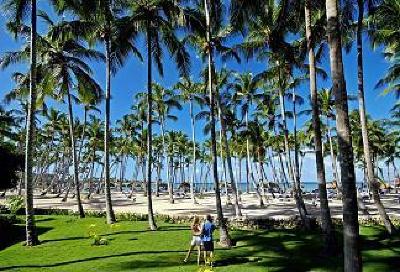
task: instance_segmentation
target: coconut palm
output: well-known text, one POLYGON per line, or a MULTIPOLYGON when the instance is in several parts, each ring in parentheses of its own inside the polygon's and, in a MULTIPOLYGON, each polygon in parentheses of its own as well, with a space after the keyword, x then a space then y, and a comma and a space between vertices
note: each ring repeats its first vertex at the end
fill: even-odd
POLYGON ((400 96, 400 72, 399 74, 400 66, 399 60, 400 58, 400 30, 399 32, 400 27, 398 19, 400 15, 400 0, 383 0, 381 4, 376 9, 370 18, 371 25, 370 32, 374 45, 384 44, 386 47, 383 55, 389 60, 391 64, 387 72, 381 80, 377 84, 376 88, 385 88, 384 93, 394 92, 394 93, 398 99, 400 96))
POLYGON ((91 90, 90 90, 78 92, 78 96, 79 104, 82 104, 84 109, 84 113, 82 132, 80 138, 80 144, 77 157, 80 162, 81 160, 81 155, 82 149, 84 146, 85 139, 86 133, 87 118, 89 113, 92 111, 100 112, 100 111, 97 107, 97 106, 103 99, 104 98, 102 93, 97 93, 98 89, 93 89, 91 90))
POLYGON ((212 32, 216 26, 218 27, 219 16, 221 16, 222 4, 218 1, 213 1, 212 4, 209 0, 205 0, 204 3, 205 25, 205 33, 207 46, 208 68, 208 89, 209 93, 210 115, 211 152, 212 160, 212 174, 214 182, 217 207, 217 214, 220 225, 220 243, 227 246, 231 246, 231 243, 225 221, 223 215, 221 202, 217 168, 217 155, 216 142, 215 119, 216 114, 215 107, 215 92, 213 75, 215 74, 214 65, 214 45, 211 37, 214 32, 212 32))
MULTIPOLYGON (((161 137, 163 144, 164 151, 164 155, 166 160, 166 166, 168 163, 166 154, 165 134, 166 128, 166 121, 171 120, 176 121, 177 117, 171 114, 171 110, 176 109, 181 110, 182 108, 181 104, 179 103, 178 96, 173 90, 167 89, 157 84, 153 83, 154 97, 153 99, 155 108, 154 110, 156 115, 155 118, 159 121, 161 129, 161 137)), ((166 178, 169 183, 170 175, 169 168, 167 166, 167 173, 166 178)), ((169 195, 170 203, 174 203, 173 195, 169 195)), ((169 190, 170 194, 173 190, 169 190)))
POLYGON ((375 179, 375 173, 374 175, 372 160, 370 152, 370 146, 367 128, 366 113, 364 90, 364 78, 363 55, 363 43, 362 38, 364 21, 364 10, 367 3, 368 11, 370 11, 373 6, 373 1, 357 0, 358 11, 357 28, 357 64, 358 74, 357 72, 358 80, 358 99, 361 128, 364 158, 366 164, 368 181, 370 189, 371 190, 374 202, 378 210, 380 217, 384 224, 387 230, 390 234, 394 232, 394 227, 380 199, 379 190, 379 183, 375 179))
POLYGON ((313 35, 312 22, 312 7, 311 0, 306 0, 304 5, 305 23, 305 34, 307 42, 307 47, 309 64, 310 88, 312 118, 313 136, 315 155, 317 178, 319 185, 321 217, 321 228, 324 235, 325 244, 327 249, 331 248, 334 240, 334 235, 331 217, 327 199, 325 169, 322 148, 322 137, 320 115, 320 110, 318 102, 317 81, 315 50, 315 43, 313 35))
POLYGON ((338 9, 338 0, 326 0, 327 26, 328 42, 330 49, 331 76, 333 85, 332 90, 335 96, 336 118, 338 140, 338 144, 340 155, 341 179, 343 194, 343 217, 344 259, 344 271, 362 271, 362 265, 359 244, 359 231, 358 218, 357 197, 353 157, 353 151, 351 137, 351 132, 348 114, 348 107, 346 87, 344 80, 344 75, 342 57, 341 30, 339 26, 338 9))
POLYGON ((124 65, 127 58, 131 53, 140 59, 142 58, 134 43, 137 33, 136 28, 131 22, 130 17, 123 15, 124 1, 113 1, 109 0, 103 1, 90 1, 90 2, 78 0, 79 1, 56 1, 56 9, 61 12, 67 11, 71 11, 78 17, 78 21, 74 21, 70 22, 71 26, 75 24, 74 31, 77 36, 82 36, 89 41, 90 44, 95 44, 96 41, 100 41, 104 46, 104 50, 106 70, 105 104, 104 163, 104 171, 105 191, 107 222, 110 224, 115 222, 115 216, 112 208, 110 184, 110 158, 109 154, 110 144, 110 111, 111 89, 111 76, 117 72, 118 68, 124 65))
POLYGON ((181 9, 176 1, 164 0, 157 0, 149 2, 144 0, 140 0, 131 3, 130 7, 132 14, 131 21, 140 31, 146 35, 147 63, 147 106, 148 110, 147 117, 147 128, 148 132, 147 147, 147 180, 148 192, 147 196, 148 200, 148 213, 149 225, 152 230, 156 230, 157 227, 154 220, 152 204, 151 184, 152 172, 152 126, 153 96, 152 85, 153 87, 152 71, 153 61, 156 65, 159 73, 163 76, 163 68, 162 61, 163 49, 162 44, 164 44, 170 53, 175 57, 175 61, 182 75, 188 73, 189 65, 189 57, 182 43, 176 35, 175 29, 178 23, 178 19, 181 9))
MULTIPOLYGON (((251 107, 255 102, 256 100, 260 100, 263 96, 263 94, 259 93, 260 81, 254 77, 251 73, 245 73, 243 74, 237 74, 234 82, 231 87, 234 91, 234 95, 233 99, 239 103, 241 107, 241 111, 242 119, 245 118, 245 127, 248 131, 249 117, 249 112, 251 107)), ((259 199, 259 203, 260 207, 264 206, 263 200, 255 181, 254 175, 252 167, 252 162, 250 156, 250 141, 248 137, 246 139, 246 150, 247 156, 246 161, 247 181, 251 179, 256 192, 259 199)))
POLYGON ((183 101, 189 102, 189 111, 191 122, 192 135, 193 149, 193 159, 192 163, 193 167, 192 169, 191 186, 190 191, 191 189, 191 195, 193 203, 196 203, 195 196, 195 189, 194 187, 196 183, 196 145, 195 124, 194 103, 202 100, 196 99, 199 94, 202 93, 203 85, 199 83, 193 83, 190 79, 186 78, 182 78, 175 86, 175 88, 180 90, 180 96, 183 101))
POLYGON ((76 140, 74 130, 75 129, 72 102, 74 98, 71 92, 75 89, 81 97, 89 94, 84 93, 92 93, 95 97, 102 92, 101 88, 92 77, 92 71, 83 60, 102 60, 104 55, 94 50, 86 48, 74 39, 68 38, 68 34, 67 29, 61 30, 66 36, 58 36, 54 35, 65 25, 58 25, 51 20, 47 14, 41 13, 40 16, 48 23, 49 27, 48 35, 41 40, 46 45, 41 51, 43 70, 53 71, 42 79, 45 84, 54 84, 55 90, 55 98, 62 100, 66 96, 68 107, 69 129, 73 167, 73 174, 80 218, 84 218, 84 213, 80 198, 80 194, 79 171, 78 167, 79 159, 76 152, 76 140))
MULTIPOLYGON (((284 133, 284 137, 286 161, 288 164, 289 175, 295 184, 299 184, 299 180, 296 179, 295 170, 292 166, 291 157, 288 140, 288 132, 286 124, 285 103, 284 99, 287 80, 291 77, 295 68, 304 68, 302 53, 297 41, 288 42, 284 34, 295 25, 289 20, 289 1, 282 1, 278 3, 275 1, 268 1, 261 4, 256 14, 243 16, 241 10, 234 11, 232 16, 235 22, 234 17, 241 16, 249 19, 247 22, 243 22, 249 30, 249 33, 243 42, 237 47, 248 59, 256 55, 259 60, 264 60, 268 61, 269 66, 267 70, 257 75, 257 79, 266 81, 273 84, 279 95, 282 121, 281 127, 284 133)), ((296 203, 299 209, 303 225, 308 227, 307 212, 300 192, 296 188, 295 193, 296 203)))
POLYGON ((26 245, 31 246, 36 246, 39 242, 37 235, 34 218, 33 203, 33 189, 32 185, 33 177, 33 172, 32 168, 33 162, 34 133, 35 127, 34 121, 35 117, 36 96, 37 92, 36 88, 37 57, 36 55, 37 51, 36 43, 37 31, 37 5, 36 0, 26 1, 23 0, 17 1, 10 0, 12 1, 5 1, 5 8, 11 12, 17 26, 21 25, 27 14, 26 11, 30 9, 30 53, 29 51, 30 59, 30 92, 28 102, 28 111, 26 124, 25 153, 25 171, 24 169, 25 177, 25 191, 26 229, 26 245))
POLYGON ((227 133, 230 126, 231 130, 231 137, 235 136, 233 127, 235 122, 237 121, 231 108, 236 106, 232 96, 225 90, 224 92, 223 87, 226 86, 227 88, 230 72, 225 69, 223 69, 220 73, 216 74, 216 80, 217 84, 216 88, 217 92, 216 103, 217 101, 217 108, 219 113, 219 117, 221 129, 221 151, 225 149, 227 166, 229 174, 229 180, 231 185, 233 197, 233 203, 235 210, 235 215, 240 216, 242 215, 239 203, 238 189, 236 185, 237 183, 234 178, 232 162, 230 150, 227 133))

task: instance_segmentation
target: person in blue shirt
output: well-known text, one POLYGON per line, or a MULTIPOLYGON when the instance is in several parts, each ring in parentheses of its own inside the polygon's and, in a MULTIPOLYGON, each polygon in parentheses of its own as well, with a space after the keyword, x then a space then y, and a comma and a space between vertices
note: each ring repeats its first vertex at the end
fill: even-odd
POLYGON ((212 222, 212 218, 209 214, 205 216, 205 221, 202 225, 201 229, 203 246, 204 248, 204 259, 207 264, 207 260, 210 260, 209 261, 212 266, 212 261, 211 261, 213 257, 214 246, 212 234, 216 228, 214 224, 212 222))

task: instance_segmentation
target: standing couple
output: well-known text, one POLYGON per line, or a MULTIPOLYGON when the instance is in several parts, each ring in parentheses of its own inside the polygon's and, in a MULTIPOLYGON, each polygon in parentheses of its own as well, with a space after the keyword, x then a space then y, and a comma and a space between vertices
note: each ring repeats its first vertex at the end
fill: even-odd
POLYGON ((200 218, 196 215, 191 226, 192 236, 192 240, 189 249, 184 260, 186 263, 193 249, 197 246, 198 253, 197 262, 200 266, 201 251, 203 246, 204 254, 204 262, 212 265, 212 260, 213 256, 214 246, 212 234, 216 228, 212 221, 212 218, 210 214, 206 215, 202 224, 200 222, 200 218))

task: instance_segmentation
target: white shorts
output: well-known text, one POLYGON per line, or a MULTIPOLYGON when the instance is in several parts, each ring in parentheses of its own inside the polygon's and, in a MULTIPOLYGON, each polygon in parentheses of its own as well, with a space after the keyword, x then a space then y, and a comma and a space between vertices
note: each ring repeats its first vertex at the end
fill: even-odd
POLYGON ((192 240, 191 241, 191 246, 200 246, 202 245, 202 241, 200 236, 193 236, 192 240))

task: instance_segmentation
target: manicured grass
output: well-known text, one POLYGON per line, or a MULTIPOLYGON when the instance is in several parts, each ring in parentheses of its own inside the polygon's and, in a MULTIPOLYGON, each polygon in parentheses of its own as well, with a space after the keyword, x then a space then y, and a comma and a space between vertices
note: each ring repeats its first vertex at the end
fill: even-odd
MULTIPOLYGON (((183 260, 190 238, 189 226, 165 224, 160 222, 159 231, 154 232, 147 230, 147 222, 140 222, 122 221, 111 227, 105 224, 104 218, 91 218, 81 219, 71 216, 37 216, 38 230, 42 244, 32 248, 22 247, 21 242, 24 238, 24 225, 17 226, 12 236, 13 242, 0 252, 0 271, 153 271, 203 271, 197 267, 194 254, 189 264, 184 264, 183 260), (88 238, 89 229, 95 229, 96 233, 109 241, 109 245, 99 246, 91 246, 93 239, 88 238)), ((216 248, 216 266, 212 271, 338 271, 342 271, 340 253, 327 258, 321 256, 321 239, 318 233, 308 233, 292 230, 276 230, 272 231, 232 231, 231 233, 237 241, 237 246, 229 250, 216 248)), ((364 264, 364 271, 400 271, 400 240, 398 236, 388 239, 380 226, 361 227, 364 264)))

